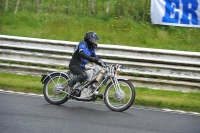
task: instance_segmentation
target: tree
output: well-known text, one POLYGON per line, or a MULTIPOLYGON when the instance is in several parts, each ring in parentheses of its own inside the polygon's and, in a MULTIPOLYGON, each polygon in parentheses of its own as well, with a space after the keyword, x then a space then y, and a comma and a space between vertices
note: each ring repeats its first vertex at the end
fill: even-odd
POLYGON ((5 3, 5 12, 9 11, 8 10, 8 0, 6 0, 5 3))
POLYGON ((41 0, 37 0, 37 12, 40 12, 40 6, 41 0))
POLYGON ((15 9, 14 13, 17 14, 18 10, 18 5, 19 7, 20 0, 17 0, 15 9))
POLYGON ((91 14, 94 14, 94 0, 90 0, 90 8, 91 14))
POLYGON ((108 0, 108 4, 106 9, 106 13, 109 13, 110 5, 110 0, 108 0))

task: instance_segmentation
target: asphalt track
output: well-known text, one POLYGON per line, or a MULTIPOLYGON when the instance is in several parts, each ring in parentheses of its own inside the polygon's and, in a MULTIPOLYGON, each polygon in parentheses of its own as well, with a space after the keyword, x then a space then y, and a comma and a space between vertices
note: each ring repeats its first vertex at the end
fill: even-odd
POLYGON ((192 113, 171 111, 155 109, 141 108, 134 106, 126 111, 121 113, 117 112, 110 111, 104 104, 98 103, 89 103, 85 102, 69 101, 64 104, 60 106, 52 105, 46 102, 43 96, 31 94, 27 95, 22 93, 12 93, 8 92, 0 91, 0 133, 200 133, 200 115, 197 113, 192 113))

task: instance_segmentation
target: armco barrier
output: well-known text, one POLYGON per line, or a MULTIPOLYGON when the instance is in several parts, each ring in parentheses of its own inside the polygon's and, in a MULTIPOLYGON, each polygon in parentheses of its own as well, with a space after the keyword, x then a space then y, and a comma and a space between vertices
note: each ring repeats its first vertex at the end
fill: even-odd
MULTIPOLYGON (((200 91, 200 53, 196 52, 176 51, 170 50, 154 49, 133 47, 112 45, 103 44, 99 44, 98 48, 97 53, 103 60, 109 63, 115 63, 122 64, 124 67, 123 76, 131 80, 135 86, 140 87, 146 87, 156 89, 178 90, 183 91, 200 91)), ((74 48, 79 42, 75 42, 52 40, 42 39, 21 37, 0 35, 0 71, 5 71, 26 73, 39 74, 47 72, 56 71, 68 71, 66 70, 60 70, 59 68, 67 67, 70 59, 74 48)), ((89 67, 93 67, 93 63, 86 66, 89 67)))

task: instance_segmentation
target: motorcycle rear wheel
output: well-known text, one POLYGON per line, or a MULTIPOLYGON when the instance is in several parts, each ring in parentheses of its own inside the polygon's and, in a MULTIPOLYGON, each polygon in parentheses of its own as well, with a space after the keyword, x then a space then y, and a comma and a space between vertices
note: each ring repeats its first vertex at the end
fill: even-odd
POLYGON ((65 103, 69 98, 67 94, 63 92, 68 83, 68 77, 66 75, 57 73, 55 74, 54 74, 49 77, 48 78, 44 84, 43 91, 44 96, 47 101, 52 104, 59 105, 65 103))

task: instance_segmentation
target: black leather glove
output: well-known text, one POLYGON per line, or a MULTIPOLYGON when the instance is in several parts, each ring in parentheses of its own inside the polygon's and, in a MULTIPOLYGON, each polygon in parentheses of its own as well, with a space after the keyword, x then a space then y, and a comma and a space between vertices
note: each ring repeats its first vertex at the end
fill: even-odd
POLYGON ((103 66, 103 62, 98 58, 96 57, 92 57, 94 62, 99 65, 102 66, 103 66))
POLYGON ((93 62, 98 63, 99 61, 100 60, 96 57, 91 57, 93 58, 93 62))

